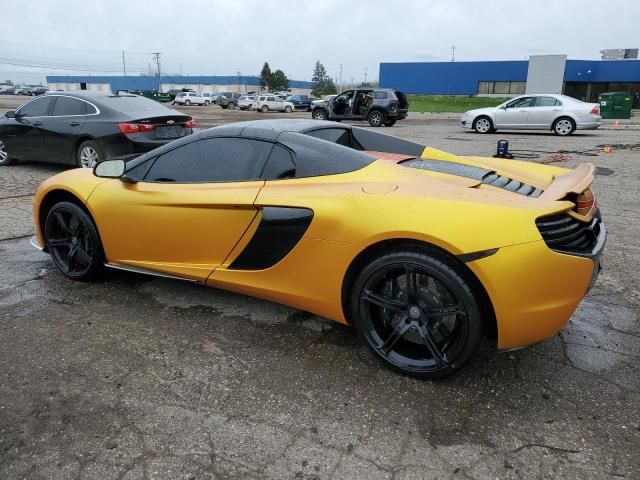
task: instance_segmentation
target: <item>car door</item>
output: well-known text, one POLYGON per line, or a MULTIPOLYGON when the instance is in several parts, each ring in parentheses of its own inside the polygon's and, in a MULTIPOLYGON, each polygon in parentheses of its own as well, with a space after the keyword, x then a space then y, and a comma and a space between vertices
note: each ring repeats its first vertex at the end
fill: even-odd
POLYGON ((47 155, 52 161, 64 163, 75 163, 75 146, 83 131, 86 121, 89 105, 83 100, 69 96, 56 95, 52 110, 51 115, 44 119, 41 129, 43 137, 47 138, 48 150, 47 155))
POLYGON ((535 103, 535 97, 531 96, 519 97, 501 107, 497 108, 495 115, 495 128, 527 128, 528 124, 528 116, 530 111, 535 103))
POLYGON ((102 183, 89 198, 89 206, 98 222, 98 228, 108 261, 113 264, 163 272, 203 282, 214 269, 221 265, 256 216, 257 210, 253 203, 264 183, 259 176, 272 145, 268 142, 243 138, 210 138, 183 144, 137 166, 127 174, 140 180, 135 183, 128 183, 117 180, 102 183))
POLYGON ((349 118, 352 116, 352 105, 354 94, 354 90, 348 90, 337 96, 329 102, 329 112, 330 118, 334 119, 338 119, 349 118))
POLYGON ((47 152, 48 146, 46 142, 46 138, 43 134, 41 129, 48 114, 51 106, 54 100, 51 96, 46 95, 37 98, 19 108, 15 113, 15 118, 7 118, 0 127, 0 138, 5 145, 10 157, 22 160, 48 160, 42 155, 47 152))
POLYGON ((536 99, 535 105, 530 109, 528 117, 528 124, 529 128, 549 130, 554 120, 562 109, 562 102, 554 97, 548 96, 538 96, 536 99))

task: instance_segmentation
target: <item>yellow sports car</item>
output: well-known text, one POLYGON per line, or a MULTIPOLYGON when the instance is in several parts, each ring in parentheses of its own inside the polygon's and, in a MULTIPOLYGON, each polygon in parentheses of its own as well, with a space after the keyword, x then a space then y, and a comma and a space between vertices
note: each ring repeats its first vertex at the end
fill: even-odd
POLYGON ((425 378, 443 377, 456 371, 474 356, 484 333, 496 339, 498 350, 515 349, 548 339, 566 323, 598 275, 606 233, 590 186, 594 180, 594 166, 585 163, 571 171, 557 167, 495 158, 461 157, 371 130, 331 122, 282 120, 245 122, 213 128, 176 141, 131 160, 106 160, 93 170, 69 170, 45 181, 36 192, 34 211, 36 231, 33 244, 49 253, 59 270, 76 281, 93 279, 106 267, 185 280, 272 300, 355 326, 362 340, 384 363, 404 373, 425 378))

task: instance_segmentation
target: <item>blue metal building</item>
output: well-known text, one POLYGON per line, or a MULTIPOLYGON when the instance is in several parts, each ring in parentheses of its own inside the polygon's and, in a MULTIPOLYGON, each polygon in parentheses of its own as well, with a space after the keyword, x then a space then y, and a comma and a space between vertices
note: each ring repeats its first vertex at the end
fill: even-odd
MULTIPOLYGON (((397 88, 406 93, 417 94, 472 95, 512 95, 525 93, 528 74, 530 72, 529 61, 474 61, 468 62, 384 63, 380 64, 379 79, 381 87, 397 88)), ((566 60, 563 64, 564 71, 561 89, 565 94, 588 100, 594 100, 598 94, 607 91, 626 91, 640 95, 640 60, 566 60)))

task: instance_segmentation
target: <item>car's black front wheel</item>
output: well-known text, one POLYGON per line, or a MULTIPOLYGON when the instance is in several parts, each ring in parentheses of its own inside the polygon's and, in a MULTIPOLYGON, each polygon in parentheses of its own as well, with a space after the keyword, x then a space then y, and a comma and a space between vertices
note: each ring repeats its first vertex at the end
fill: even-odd
POLYGON ((48 211, 45 222, 44 235, 46 246, 56 266, 64 275, 75 280, 86 281, 93 280, 102 272, 104 261, 104 254, 97 228, 88 213, 76 204, 69 202, 58 202, 48 211))
POLYGON ((324 109, 320 108, 315 110, 312 113, 312 119, 317 120, 327 120, 327 115, 324 109))
POLYGON ((104 160, 104 155, 99 145, 94 140, 86 140, 80 144, 77 151, 76 165, 83 168, 94 168, 96 165, 104 160))
POLYGON ((368 114, 367 119, 371 127, 380 127, 384 124, 385 120, 385 117, 382 111, 378 110, 373 110, 368 114))
POLYGON ((368 263, 359 274, 350 293, 350 308, 351 320, 363 342, 388 366, 405 374, 421 378, 440 378, 453 374, 472 358, 479 347, 483 333, 479 303, 461 266, 455 261, 436 251, 415 248, 399 250, 378 257, 368 263))
POLYGON ((0 142, 0 166, 6 166, 11 165, 16 162, 16 160, 10 157, 9 152, 7 149, 6 145, 1 141, 0 142))

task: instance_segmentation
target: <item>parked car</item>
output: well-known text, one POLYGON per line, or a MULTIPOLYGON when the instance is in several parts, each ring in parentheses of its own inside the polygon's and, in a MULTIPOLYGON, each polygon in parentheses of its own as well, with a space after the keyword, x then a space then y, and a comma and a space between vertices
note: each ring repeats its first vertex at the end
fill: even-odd
POLYGON ((253 109, 253 105, 255 101, 256 101, 257 95, 244 95, 238 98, 238 108, 242 110, 249 110, 253 109))
POLYGON ((388 89, 356 89, 346 91, 336 96, 324 105, 320 104, 312 109, 312 118, 316 120, 367 120, 371 126, 377 127, 386 126, 392 126, 399 120, 406 118, 409 105, 405 95, 398 90, 388 89))
POLYGON ((464 113, 460 121, 460 127, 469 128, 483 134, 488 133, 501 129, 524 129, 553 131, 557 135, 569 135, 578 129, 596 129, 601 125, 600 106, 596 103, 586 103, 568 96, 552 94, 530 94, 517 97, 507 101, 498 106, 471 110, 464 113))
POLYGON ((35 96, 41 95, 45 93, 47 93, 48 89, 44 87, 37 87, 33 89, 32 94, 35 96))
POLYGON ((16 90, 13 88, 6 88, 8 89, 0 90, 0 95, 15 95, 16 90))
POLYGON ((311 105, 312 109, 321 105, 326 106, 330 100, 331 100, 337 96, 337 95, 333 94, 331 95, 327 95, 320 99, 314 100, 311 103, 311 105))
POLYGON ((270 95, 259 95, 255 103, 255 109, 260 112, 265 113, 269 111, 282 111, 286 113, 291 113, 294 109, 294 105, 290 102, 281 100, 280 98, 274 95, 268 94, 270 95))
POLYGON ((307 95, 289 95, 286 99, 286 101, 290 102, 294 105, 296 109, 303 109, 311 112, 311 98, 307 95))
POLYGON ((238 104, 239 99, 241 96, 241 94, 236 92, 223 92, 217 97, 216 104, 220 106, 224 109, 231 108, 235 108, 238 104))
POLYGON ((179 104, 188 106, 193 104, 196 105, 209 105, 212 99, 203 97, 201 94, 194 92, 181 92, 177 94, 172 103, 175 104, 179 104))
MULTIPOLYGON (((485 336, 500 350, 522 348, 554 336, 568 321, 598 277, 607 232, 590 185, 596 180, 594 165, 582 163, 572 170, 516 160, 457 156, 375 130, 328 122, 288 119, 223 125, 180 140, 127 162, 114 160, 98 165, 94 171, 68 171, 43 181, 34 196, 35 247, 48 253, 59 273, 75 281, 97 279, 106 267, 174 278, 260 297, 351 325, 370 352, 388 367, 419 378, 439 378, 451 375, 476 358, 485 336)), ((315 376, 319 365, 308 363, 315 376)))
POLYGON ((0 120, 0 165, 9 165, 18 160, 52 162, 91 168, 105 159, 148 151, 178 138, 191 134, 195 125, 192 118, 153 100, 130 94, 117 95, 105 92, 82 92, 49 93, 36 97, 16 110, 7 112, 0 120))
POLYGON ((32 89, 28 88, 22 88, 15 91, 16 96, 17 95, 24 96, 32 96, 32 89))

